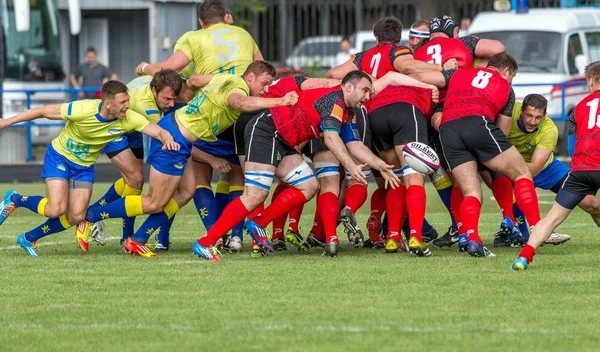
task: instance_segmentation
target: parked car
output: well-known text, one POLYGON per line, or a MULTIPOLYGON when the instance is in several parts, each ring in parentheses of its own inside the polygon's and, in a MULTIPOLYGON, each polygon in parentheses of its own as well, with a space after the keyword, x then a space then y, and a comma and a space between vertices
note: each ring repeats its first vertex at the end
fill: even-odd
MULTIPOLYGON (((564 111, 562 84, 585 82, 584 71, 586 64, 600 59, 600 9, 586 8, 568 8, 564 9, 530 9, 528 13, 520 14, 513 12, 482 12, 475 17, 468 32, 481 38, 500 40, 519 65, 518 73, 514 79, 512 84, 546 84, 542 86, 514 86, 517 101, 521 100, 528 94, 535 93, 542 94, 548 101, 548 115, 554 118, 567 117, 579 101, 588 94, 585 85, 567 86, 564 91, 564 111)), ((556 149, 559 154, 566 155, 569 124, 564 121, 556 121, 559 132, 559 144, 556 149)))
POLYGON ((304 69, 308 67, 316 67, 326 69, 331 68, 335 66, 335 56, 340 50, 340 46, 339 44, 343 37, 340 35, 333 35, 329 36, 323 36, 309 37, 302 40, 297 44, 285 61, 285 65, 297 69, 304 69))

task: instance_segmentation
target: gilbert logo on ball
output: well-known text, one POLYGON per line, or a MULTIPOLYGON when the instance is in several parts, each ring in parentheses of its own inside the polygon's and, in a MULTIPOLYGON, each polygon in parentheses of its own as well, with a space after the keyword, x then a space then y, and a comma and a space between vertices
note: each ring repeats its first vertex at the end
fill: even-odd
POLYGON ((439 169, 440 163, 437 153, 430 147, 426 144, 418 142, 412 142, 403 146, 403 156, 407 164, 415 171, 425 174, 433 173, 439 169))

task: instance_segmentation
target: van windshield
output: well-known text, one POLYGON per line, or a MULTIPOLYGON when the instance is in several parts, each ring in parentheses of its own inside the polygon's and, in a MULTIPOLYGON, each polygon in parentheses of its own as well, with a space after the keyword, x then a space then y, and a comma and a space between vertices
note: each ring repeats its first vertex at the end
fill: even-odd
POLYGON ((498 40, 503 43, 508 53, 513 56, 518 63, 519 67, 519 72, 544 73, 559 73, 563 72, 561 51, 562 43, 562 34, 554 32, 530 31, 503 31, 501 32, 493 32, 473 33, 473 35, 483 39, 489 39, 498 40))

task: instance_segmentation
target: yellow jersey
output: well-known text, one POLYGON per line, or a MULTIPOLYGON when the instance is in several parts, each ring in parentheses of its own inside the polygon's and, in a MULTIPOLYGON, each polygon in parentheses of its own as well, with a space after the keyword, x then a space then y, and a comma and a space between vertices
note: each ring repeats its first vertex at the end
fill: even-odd
MULTIPOLYGON (((179 72, 180 77, 184 80, 187 80, 195 71, 195 66, 194 64, 191 60, 190 63, 183 69, 179 72)), ((174 47, 174 52, 181 49, 183 42, 193 35, 199 31, 193 30, 195 31, 189 31, 183 34, 177 41, 174 47)))
MULTIPOLYGON (((521 126, 520 119, 521 109, 522 103, 515 103, 512 114, 512 125, 510 133, 508 137, 509 141, 514 145, 521 154, 526 162, 531 162, 531 159, 536 148, 540 148, 546 150, 553 151, 558 141, 558 131, 556 126, 552 120, 546 115, 536 130, 530 133, 526 131, 524 127, 521 126)), ((544 165, 544 169, 554 160, 554 156, 552 153, 551 155, 544 165)))
POLYGON ((175 111, 175 116, 180 123, 193 135, 197 138, 204 141, 213 142, 217 140, 217 135, 234 123, 241 113, 229 105, 228 98, 231 93, 237 92, 247 96, 249 95, 249 87, 241 76, 223 74, 221 75, 215 75, 211 81, 205 86, 198 90, 194 98, 185 106, 175 111))
POLYGON ((157 123, 163 115, 162 111, 158 107, 151 89, 150 84, 153 77, 149 75, 145 75, 137 78, 128 83, 127 86, 129 90, 130 100, 130 109, 146 117, 151 122, 157 123))
POLYGON ((139 114, 131 110, 127 110, 126 117, 122 120, 117 119, 111 120, 104 119, 99 113, 102 105, 101 99, 85 100, 62 104, 61 109, 61 118, 68 121, 57 138, 52 141, 52 145, 56 151, 74 163, 83 166, 90 166, 94 164, 106 144, 125 133, 133 131, 140 131, 148 125, 149 121, 139 114))
POLYGON ((190 34, 186 33, 189 36, 183 40, 178 48, 184 52, 194 66, 194 73, 201 74, 214 74, 225 73, 235 75, 241 75, 252 62, 254 54, 259 50, 257 45, 252 37, 248 32, 241 28, 236 26, 221 23, 213 25, 208 28, 196 31, 190 34))

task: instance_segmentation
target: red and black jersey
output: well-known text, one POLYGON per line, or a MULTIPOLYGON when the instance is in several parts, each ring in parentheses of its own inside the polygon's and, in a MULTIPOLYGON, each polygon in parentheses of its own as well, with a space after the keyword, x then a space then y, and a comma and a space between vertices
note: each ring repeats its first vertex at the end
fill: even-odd
POLYGON ((323 131, 332 130, 341 131, 343 125, 347 124, 353 117, 354 111, 347 108, 341 87, 335 87, 333 88, 316 88, 300 92, 298 101, 294 106, 278 107, 269 109, 274 123, 280 137, 291 147, 295 147, 301 143, 312 139, 321 137, 323 131))
POLYGON ((443 64, 452 59, 456 59, 458 62, 459 68, 472 68, 475 55, 475 48, 479 40, 477 37, 472 36, 468 36, 459 39, 453 38, 438 37, 433 39, 418 49, 413 53, 413 57, 418 60, 421 61, 434 64, 443 64))
POLYGON ((268 92, 263 95, 263 97, 268 98, 279 98, 284 96, 289 92, 294 91, 299 94, 301 91, 301 85, 307 78, 301 75, 294 76, 290 76, 282 78, 274 82, 269 88, 268 92))
POLYGON ((485 116, 493 122, 498 114, 512 116, 512 111, 515 99, 513 90, 508 82, 495 70, 488 68, 469 68, 457 70, 450 80, 446 97, 442 118, 441 125, 450 121, 464 117, 471 116, 485 116))
POLYGON ((395 71, 394 62, 398 57, 412 54, 409 48, 405 46, 400 46, 389 43, 386 44, 381 44, 371 49, 355 54, 351 59, 355 66, 362 71, 376 78, 379 78, 391 71, 395 71))
POLYGON ((575 137, 576 139, 572 164, 571 171, 600 171, 600 91, 595 91, 578 103, 570 119, 575 128, 575 137))
POLYGON ((421 111, 424 116, 429 116, 433 107, 431 96, 431 89, 403 86, 388 86, 376 95, 366 106, 369 114, 379 108, 395 103, 407 103, 414 106, 421 111))

